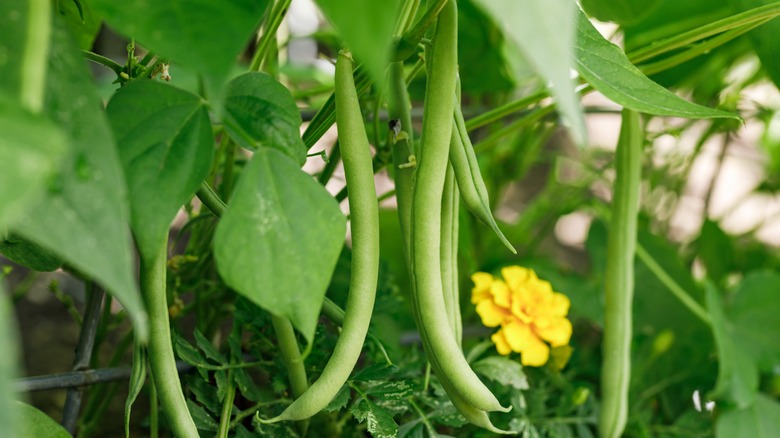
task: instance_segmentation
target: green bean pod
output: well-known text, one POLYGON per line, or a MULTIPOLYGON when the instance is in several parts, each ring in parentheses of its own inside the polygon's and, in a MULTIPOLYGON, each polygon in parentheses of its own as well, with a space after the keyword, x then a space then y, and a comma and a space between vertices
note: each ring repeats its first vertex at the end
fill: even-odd
POLYGON ((622 435, 628 417, 628 393, 631 373, 630 352, 632 333, 632 303, 634 280, 634 268, 641 175, 641 162, 643 135, 639 113, 624 109, 623 120, 615 157, 616 180, 614 184, 611 220, 608 237, 607 258, 605 277, 605 314, 602 374, 602 403, 599 420, 599 436, 603 438, 617 438, 622 435))
POLYGON ((199 437, 198 431, 188 409, 177 370, 171 339, 166 288, 167 240, 167 234, 152 260, 146 260, 142 257, 140 263, 140 288, 149 316, 149 336, 148 351, 149 369, 155 386, 158 392, 160 405, 168 421, 169 426, 174 435, 178 437, 199 437))
POLYGON ((454 114, 454 130, 452 144, 450 151, 449 158, 454 170, 463 201, 469 211, 476 217, 491 228, 504 245, 515 255, 516 250, 500 230, 490 209, 489 197, 470 138, 468 134, 460 107, 456 104, 454 114))
POLYGON ((458 346, 462 346, 462 321, 460 307, 460 299, 458 279, 458 262, 457 258, 458 242, 458 224, 459 196, 452 166, 448 166, 446 175, 442 201, 442 208, 441 247, 440 252, 442 281, 444 302, 450 324, 458 346))
POLYGON ((361 113, 353 76, 353 65, 351 55, 343 51, 339 54, 336 66, 336 116, 345 176, 349 189, 349 203, 351 218, 352 246, 352 264, 349 293, 342 330, 332 355, 319 378, 299 397, 278 416, 264 421, 270 423, 287 420, 302 420, 310 417, 321 411, 334 397, 347 380, 359 357, 368 329, 374 304, 378 278, 379 252, 379 231, 378 209, 370 149, 361 113))
POLYGON ((430 342, 426 351, 428 358, 437 360, 441 369, 438 375, 451 381, 455 392, 466 402, 475 408, 485 411, 505 410, 491 392, 479 379, 470 367, 458 345, 447 318, 443 297, 440 256, 441 236, 441 203, 450 147, 457 67, 457 12, 455 2, 450 0, 440 13, 433 40, 433 45, 426 90, 423 120, 422 146, 418 157, 412 204, 411 251, 411 274, 415 301, 419 314, 419 328, 426 332, 430 342))

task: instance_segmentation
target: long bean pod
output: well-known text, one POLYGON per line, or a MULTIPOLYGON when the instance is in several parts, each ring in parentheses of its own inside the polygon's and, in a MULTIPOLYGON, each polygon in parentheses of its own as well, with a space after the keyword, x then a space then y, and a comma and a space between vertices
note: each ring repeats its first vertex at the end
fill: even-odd
POLYGON ((176 437, 199 437, 198 431, 188 409, 177 370, 171 339, 166 289, 167 235, 161 243, 160 248, 153 259, 145 261, 142 256, 140 264, 140 287, 149 317, 149 342, 147 347, 150 373, 158 392, 160 405, 168 421, 169 426, 176 437))
POLYGON ((286 420, 301 420, 311 417, 323 409, 335 396, 350 375, 359 357, 368 329, 374 304, 378 278, 379 252, 379 231, 378 208, 370 150, 360 108, 353 76, 353 65, 351 55, 343 51, 339 54, 336 66, 336 117, 345 176, 349 189, 349 203, 351 218, 352 246, 352 265, 349 291, 342 330, 332 355, 319 378, 299 397, 278 416, 264 421, 269 423, 286 420))
POLYGON ((490 209, 489 197, 479 166, 465 123, 460 107, 456 105, 454 113, 454 128, 451 148, 449 157, 453 167, 463 201, 469 211, 476 217, 490 227, 501 241, 511 252, 516 254, 516 250, 500 230, 490 209))
POLYGON ((455 83, 457 71, 457 9, 454 1, 450 0, 440 13, 434 36, 429 77, 427 82, 423 120, 422 146, 419 153, 412 203, 411 252, 411 274, 416 305, 419 312, 419 324, 427 334, 430 340, 426 353, 429 358, 435 358, 441 366, 440 375, 452 381, 452 390, 473 407, 485 411, 506 410, 470 368, 457 343, 448 321, 444 305, 440 261, 441 203, 448 160, 456 88, 455 83))
POLYGON ((459 201, 458 190, 452 166, 448 166, 446 175, 442 201, 442 209, 441 246, 440 253, 443 296, 449 322, 454 334, 458 346, 462 346, 462 322, 460 308, 460 298, 459 293, 457 256, 458 242, 458 219, 459 201))
POLYGON ((616 438, 622 435, 628 417, 628 392, 631 372, 630 353, 632 334, 632 303, 634 280, 634 263, 637 233, 637 221, 641 176, 641 160, 643 136, 639 114, 629 110, 623 110, 623 120, 615 157, 616 178, 613 193, 613 205, 608 239, 607 258, 605 277, 605 314, 602 374, 602 405, 599 420, 599 433, 601 438, 616 438))

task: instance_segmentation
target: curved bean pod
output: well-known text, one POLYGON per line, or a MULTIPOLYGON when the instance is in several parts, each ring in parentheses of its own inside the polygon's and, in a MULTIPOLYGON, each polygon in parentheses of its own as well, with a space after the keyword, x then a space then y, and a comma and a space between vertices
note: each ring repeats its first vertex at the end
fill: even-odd
POLYGON ((332 355, 319 378, 298 398, 278 416, 263 422, 271 423, 286 420, 302 420, 310 417, 321 411, 334 397, 347 380, 359 357, 368 329, 374 304, 378 278, 379 252, 379 231, 378 208, 370 150, 359 104, 353 76, 353 65, 351 55, 343 51, 339 54, 336 66, 336 116, 346 180, 349 188, 349 203, 351 216, 352 246, 352 267, 349 292, 342 330, 332 355))
POLYGON ((452 166, 448 166, 446 174, 442 202, 442 219, 440 256, 442 269, 442 281, 444 302, 450 324, 458 346, 462 346, 462 323, 460 307, 460 299, 458 279, 458 261, 457 257, 458 247, 458 220, 459 200, 458 191, 452 166))
POLYGON ((508 410, 502 406, 491 392, 478 378, 466 361, 447 320, 443 297, 440 256, 441 204, 452 131, 452 115, 454 110, 455 80, 457 73, 457 12, 455 2, 450 0, 440 13, 434 36, 423 120, 422 146, 419 155, 412 203, 411 252, 411 274, 416 304, 419 310, 419 326, 426 331, 430 341, 426 353, 429 359, 435 358, 441 366, 440 376, 445 376, 453 383, 453 390, 472 406, 483 411, 508 410))
POLYGON ((456 105, 454 113, 454 128, 449 158, 454 170, 463 201, 469 211, 476 217, 491 228, 504 245, 515 255, 516 250, 504 235, 498 226, 490 209, 489 197, 470 138, 468 134, 460 107, 456 105))

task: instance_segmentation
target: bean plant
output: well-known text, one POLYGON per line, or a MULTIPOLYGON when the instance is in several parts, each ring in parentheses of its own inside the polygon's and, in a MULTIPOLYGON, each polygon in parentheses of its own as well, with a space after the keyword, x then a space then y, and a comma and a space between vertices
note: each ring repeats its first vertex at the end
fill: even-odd
POLYGON ((285 54, 297 38, 284 32, 292 0, 157 1, 25 0, 0 3, 0 250, 3 265, 0 304, 0 423, 1 436, 305 437, 338 436, 408 437, 520 435, 526 437, 771 437, 780 434, 778 307, 780 252, 765 241, 771 216, 745 233, 728 230, 726 213, 714 214, 710 204, 731 144, 749 128, 759 132, 762 180, 750 194, 776 195, 780 162, 776 84, 780 84, 779 4, 768 0, 693 1, 527 0, 316 0, 324 22, 312 39, 324 69, 291 61, 285 54), (73 372, 123 367, 124 377, 68 391, 63 414, 42 411, 28 392, 21 352, 26 348, 13 311, 54 270, 84 285, 84 295, 74 297, 48 285, 80 331, 73 372), (712 143, 721 145, 700 220, 687 236, 675 231, 675 212, 690 211, 688 187, 712 143), (557 237, 575 215, 588 223, 580 242, 567 243, 557 237), (119 59, 95 42, 111 31, 126 44, 119 59), (608 117, 612 144, 602 144, 593 120, 608 117), (661 155, 660 143, 674 144, 677 154, 661 155), (757 100, 755 89, 775 97, 757 100))

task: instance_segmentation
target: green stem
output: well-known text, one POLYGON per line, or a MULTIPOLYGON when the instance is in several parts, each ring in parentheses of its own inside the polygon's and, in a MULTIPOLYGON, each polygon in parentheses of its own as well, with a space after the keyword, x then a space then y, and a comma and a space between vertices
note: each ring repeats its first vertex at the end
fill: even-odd
POLYGON ((541 102, 544 98, 548 97, 547 91, 540 91, 511 102, 507 103, 466 121, 466 128, 470 131, 497 121, 507 116, 524 109, 534 104, 541 102))
POLYGON ((228 206, 222 201, 209 184, 204 181, 201 185, 196 194, 203 204, 205 206, 217 217, 221 217, 228 206))
POLYGON ((149 397, 150 407, 150 438, 159 438, 159 403, 158 394, 155 386, 153 382, 150 382, 150 393, 149 397))
POLYGON ((435 0, 426 11, 419 21, 409 30, 405 32, 398 42, 393 61, 403 61, 414 53, 417 49, 417 47, 428 29, 435 23, 440 13, 444 8, 448 0, 435 0))
POLYGON ((28 9, 26 42, 20 68, 21 72, 20 97, 22 106, 34 113, 40 112, 43 108, 45 87, 45 75, 47 70, 46 65, 48 57, 51 28, 51 0, 28 0, 27 5, 28 9))
POLYGON ((288 318, 272 315, 272 322, 277 338, 282 359, 288 372, 288 377, 293 396, 296 398, 300 397, 308 387, 308 382, 302 356, 299 347, 292 324, 288 318))
POLYGON ((752 9, 705 25, 647 46, 627 54, 628 58, 635 64, 673 50, 690 44, 713 35, 756 22, 772 18, 780 15, 780 3, 774 3, 752 9))
POLYGON ((236 390, 236 385, 233 378, 233 372, 228 370, 227 381, 228 386, 223 403, 218 431, 216 436, 219 438, 228 438, 231 421, 231 416, 233 408, 236 390))
POLYGON ((123 71, 124 67, 111 59, 93 52, 85 50, 82 51, 83 56, 88 60, 93 62, 104 66, 112 70, 115 74, 119 75, 123 71))
POLYGON ((653 63, 643 65, 639 67, 642 72, 647 75, 652 75, 667 70, 699 56, 708 53, 715 48, 720 46, 762 25, 772 19, 766 19, 757 21, 741 27, 730 30, 698 44, 694 47, 678 54, 674 55, 653 63))
POLYGON ((174 435, 181 437, 198 437, 198 432, 187 406, 176 367, 170 332, 166 286, 167 236, 164 237, 157 252, 151 260, 141 260, 139 279, 142 293, 149 316, 149 325, 150 329, 148 349, 148 353, 151 374, 158 391, 160 403, 169 425, 174 435))
POLYGON ((264 27, 263 34, 253 55, 250 67, 250 71, 260 71, 263 62, 267 55, 272 42, 276 37, 276 33, 290 5, 291 0, 280 0, 274 4, 269 16, 264 27))
POLYGON ((599 421, 599 430, 601 438, 618 438, 623 434, 628 414, 628 394, 631 372, 630 351, 632 336, 632 305, 634 282, 634 264, 637 233, 637 223, 641 177, 641 158, 644 138, 639 113, 624 109, 622 125, 615 158, 616 178, 613 191, 613 205, 608 240, 605 280, 605 318, 603 343, 602 386, 602 405, 599 421))
POLYGON ((703 322, 710 326, 711 322, 708 312, 685 291, 663 268, 646 250, 641 244, 637 244, 636 253, 638 257, 658 279, 663 285, 669 289, 676 298, 698 318, 703 322))

